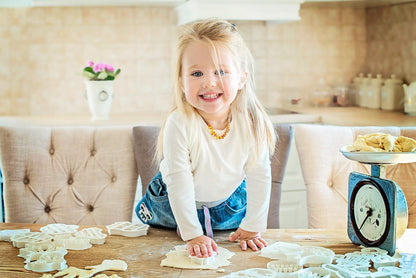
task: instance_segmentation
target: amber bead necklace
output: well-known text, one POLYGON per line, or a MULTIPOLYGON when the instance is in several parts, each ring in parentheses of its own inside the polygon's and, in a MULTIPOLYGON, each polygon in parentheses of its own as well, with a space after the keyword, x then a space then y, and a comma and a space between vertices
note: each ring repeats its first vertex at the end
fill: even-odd
POLYGON ((209 125, 208 124, 208 128, 212 136, 214 136, 217 140, 221 140, 225 138, 229 132, 230 130, 230 121, 228 121, 227 125, 223 134, 222 135, 218 135, 215 131, 214 128, 209 125))

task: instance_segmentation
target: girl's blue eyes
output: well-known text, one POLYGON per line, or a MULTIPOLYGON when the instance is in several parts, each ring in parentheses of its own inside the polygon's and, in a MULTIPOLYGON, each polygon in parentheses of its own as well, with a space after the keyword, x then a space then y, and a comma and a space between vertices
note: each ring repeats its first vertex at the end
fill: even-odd
POLYGON ((190 75, 196 76, 194 77, 199 77, 203 75, 202 72, 194 72, 190 75))
MULTIPOLYGON (((199 77, 203 76, 203 73, 199 71, 191 73, 192 76, 199 77)), ((218 70, 220 71, 216 71, 215 74, 218 75, 224 75, 227 73, 223 70, 218 70)))

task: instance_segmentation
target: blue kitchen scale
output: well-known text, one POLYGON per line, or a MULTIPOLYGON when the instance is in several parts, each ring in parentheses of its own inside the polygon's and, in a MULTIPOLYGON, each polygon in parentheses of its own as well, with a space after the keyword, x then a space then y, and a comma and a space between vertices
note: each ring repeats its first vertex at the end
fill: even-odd
POLYGON ((412 152, 348 152, 344 146, 340 151, 346 158, 365 164, 371 164, 371 175, 355 172, 351 172, 349 176, 348 191, 348 236, 354 244, 363 245, 369 247, 377 247, 388 251, 389 255, 393 255, 396 250, 396 243, 406 230, 408 222, 408 209, 406 200, 403 192, 399 186, 393 181, 386 178, 386 166, 399 163, 407 163, 416 162, 416 153, 412 152))

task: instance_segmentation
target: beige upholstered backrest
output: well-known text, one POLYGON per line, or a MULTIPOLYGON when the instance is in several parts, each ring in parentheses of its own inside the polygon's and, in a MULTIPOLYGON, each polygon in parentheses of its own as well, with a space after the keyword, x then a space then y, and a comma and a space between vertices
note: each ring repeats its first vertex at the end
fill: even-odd
MULTIPOLYGON (((340 153, 339 149, 343 146, 353 143, 357 135, 379 132, 385 132, 396 136, 401 135, 416 139, 416 127, 348 127, 306 124, 301 124, 295 126, 295 140, 307 193, 308 221, 309 228, 347 228, 348 182, 349 174, 353 171, 370 174, 371 170, 370 166, 349 160, 340 153)), ((386 171, 386 178, 394 180, 402 189, 407 200, 409 215, 409 222, 408 227, 416 228, 416 163, 388 165, 386 171)))
MULTIPOLYGON (((292 126, 285 124, 276 124, 275 127, 276 132, 279 138, 276 145, 276 150, 271 160, 272 176, 272 187, 268 220, 268 228, 279 228, 279 214, 281 190, 281 186, 288 158, 289 150, 293 133, 292 126)), ((160 129, 159 127, 147 126, 138 126, 133 128, 133 133, 138 171, 142 181, 143 187, 143 195, 148 184, 152 178, 158 171, 158 165, 155 165, 153 159, 158 133, 160 129)))
POLYGON ((30 128, 20 127, 0 127, 0 146, 1 164, 4 180, 4 194, 5 216, 5 222, 87 224, 96 224, 103 225, 110 224, 116 221, 131 220, 135 192, 137 180, 137 169, 135 163, 132 139, 132 127, 34 127, 30 128))

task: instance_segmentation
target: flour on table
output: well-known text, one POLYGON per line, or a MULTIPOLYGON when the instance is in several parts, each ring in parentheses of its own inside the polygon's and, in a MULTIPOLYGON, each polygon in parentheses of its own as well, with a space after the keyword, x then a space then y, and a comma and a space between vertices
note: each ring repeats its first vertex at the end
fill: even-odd
MULTIPOLYGON (((277 273, 269 269, 259 268, 249 268, 251 269, 242 270, 237 272, 233 272, 228 275, 224 276, 220 276, 220 277, 225 278, 264 278, 268 277, 269 278, 273 278, 277 277, 277 273)), ((286 277, 290 277, 288 276, 283 276, 286 277)))
POLYGON ((216 255, 214 259, 206 260, 206 264, 202 264, 195 261, 191 259, 186 249, 186 245, 179 245, 175 246, 175 250, 171 251, 166 254, 166 258, 161 261, 161 266, 163 266, 186 269, 216 269, 220 267, 227 266, 231 263, 228 260, 235 254, 222 247, 218 247, 219 254, 216 255))

